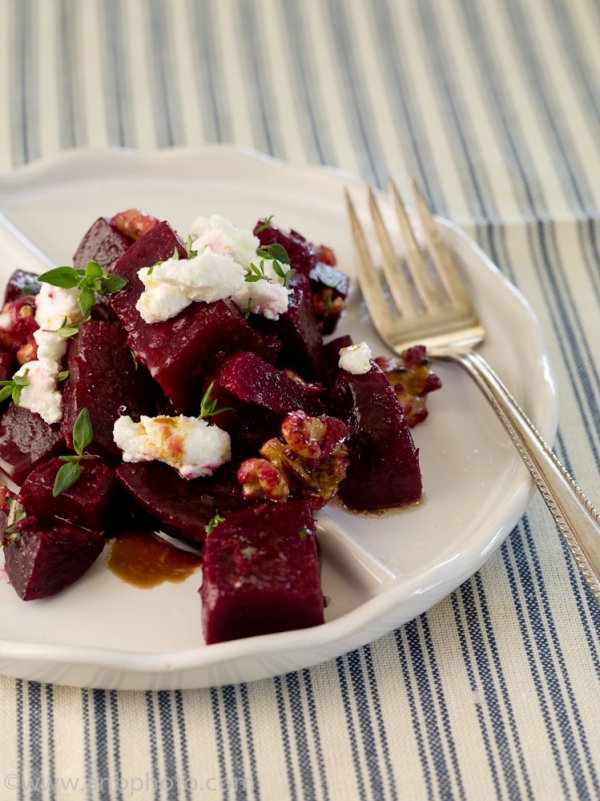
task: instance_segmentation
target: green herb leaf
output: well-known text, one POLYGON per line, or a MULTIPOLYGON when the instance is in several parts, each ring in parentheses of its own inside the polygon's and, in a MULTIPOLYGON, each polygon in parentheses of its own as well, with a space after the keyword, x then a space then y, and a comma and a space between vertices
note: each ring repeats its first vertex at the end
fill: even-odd
POLYGON ((240 309, 241 313, 244 315, 245 319, 248 319, 249 315, 251 314, 253 305, 255 300, 251 297, 249 297, 248 302, 246 306, 240 309))
POLYGON ((290 258, 285 248, 280 243, 272 243, 269 245, 257 248, 257 255, 268 259, 277 260, 286 264, 290 264, 290 258))
POLYGON ((86 447, 93 441, 93 429, 88 409, 84 406, 78 414, 74 424, 72 433, 73 439, 73 448, 79 456, 83 455, 86 447))
POLYGON ((66 266, 61 266, 48 271, 40 275, 38 279, 41 282, 48 283, 52 285, 64 288, 74 288, 78 286, 81 276, 74 268, 66 266))
POLYGON ((217 512, 209 521, 205 528, 206 534, 209 535, 213 532, 216 527, 226 519, 217 512))
POLYGON ((191 235, 188 235, 186 242, 186 247, 187 259, 191 259, 197 256, 197 251, 193 249, 193 240, 191 235))
POLYGON ((110 274, 105 274, 101 280, 101 293, 105 295, 109 295, 121 290, 127 285, 128 281, 123 277, 115 273, 110 274))
POLYGON ((305 540, 306 540, 309 535, 308 536, 308 531, 304 528, 303 528, 299 531, 299 535, 300 539, 305 540))
POLYGON ((0 402, 7 399, 10 396, 15 404, 19 404, 23 387, 30 386, 30 382, 27 378, 27 369, 23 375, 14 374, 12 378, 0 381, 0 402))
POLYGON ((87 262, 85 270, 85 276, 89 278, 99 278, 104 275, 104 271, 101 265, 97 261, 91 260, 87 262))
POLYGON ((65 317, 62 322, 60 328, 55 331, 60 336, 66 339, 78 334, 79 330, 78 325, 73 325, 69 323, 67 317, 65 317))
POLYGON ((265 278, 264 269, 264 261, 261 261, 260 266, 254 263, 250 263, 249 268, 250 272, 245 276, 245 282, 255 282, 265 278))
POLYGON ((4 532, 4 535, 11 540, 16 539, 17 534, 16 527, 17 523, 26 517, 26 512, 23 506, 19 503, 17 499, 11 496, 7 496, 8 511, 6 525, 4 532))
POLYGON ((82 473, 82 468, 78 462, 67 462, 60 467, 56 475, 52 493, 54 498, 56 497, 66 490, 73 486, 78 480, 82 473))
POLYGON ((127 280, 118 275, 105 272, 97 261, 89 260, 84 270, 66 266, 62 266, 46 272, 39 277, 40 281, 64 288, 78 288, 78 303, 84 317, 87 317, 96 299, 96 294, 108 295, 120 290, 127 284, 127 280))
POLYGON ((297 271, 293 268, 286 269, 285 271, 278 260, 273 260, 273 270, 279 277, 283 279, 283 286, 287 288, 289 280, 293 274, 297 271))
POLYGON ((264 218, 262 222, 257 226, 255 230, 257 234, 264 231, 272 226, 272 220, 274 215, 269 215, 268 217, 264 218))
POLYGON ((204 394, 201 400, 200 405, 199 419, 203 419, 207 417, 214 416, 229 411, 235 411, 230 407, 217 408, 217 399, 213 399, 211 396, 214 388, 214 382, 211 382, 204 394))

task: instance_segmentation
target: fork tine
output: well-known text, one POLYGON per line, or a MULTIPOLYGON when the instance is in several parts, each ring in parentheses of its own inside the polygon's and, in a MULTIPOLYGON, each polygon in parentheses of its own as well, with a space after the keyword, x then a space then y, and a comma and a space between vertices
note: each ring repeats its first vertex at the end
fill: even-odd
POLYGON ((405 318, 414 312, 414 305, 412 301, 413 291, 405 277, 399 258, 396 254, 374 193, 370 186, 368 192, 369 205, 381 252, 383 270, 394 301, 398 309, 405 318))
POLYGON ((439 294, 430 275, 415 237, 405 206, 395 183, 390 181, 389 186, 400 228, 406 249, 406 260, 413 280, 422 303, 426 311, 439 308, 440 304, 439 294))
POLYGON ((415 179, 413 179, 412 186, 418 212, 422 223, 424 235, 439 278, 446 293, 451 303, 465 307, 471 307, 471 302, 464 285, 464 280, 461 276, 451 255, 441 236, 439 228, 435 221, 421 190, 415 179))
POLYGON ((391 315, 381 287, 381 280, 372 258, 370 252, 363 229, 349 194, 345 189, 346 205, 356 251, 358 255, 357 268, 360 287, 371 316, 372 321, 382 337, 386 340, 391 322, 391 315))

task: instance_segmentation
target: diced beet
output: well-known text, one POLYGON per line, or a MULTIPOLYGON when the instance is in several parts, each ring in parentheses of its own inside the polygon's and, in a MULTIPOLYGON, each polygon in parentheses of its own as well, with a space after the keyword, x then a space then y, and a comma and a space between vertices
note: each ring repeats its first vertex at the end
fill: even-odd
POLYGON ((19 498, 27 513, 42 520, 60 518, 74 525, 89 529, 106 530, 116 483, 114 468, 99 460, 85 460, 81 462, 83 472, 75 484, 55 498, 52 493, 56 474, 64 463, 56 457, 37 466, 26 478, 21 488, 19 498))
POLYGON ((63 414, 61 429, 68 446, 72 448, 72 430, 76 417, 85 406, 90 414, 94 437, 89 452, 109 457, 121 457, 121 452, 113 440, 113 426, 119 415, 129 415, 136 420, 143 414, 152 414, 150 382, 147 372, 143 367, 137 367, 127 344, 125 334, 119 323, 88 321, 81 324, 69 350, 67 364, 69 375, 63 389, 63 414))
POLYGON ((334 412, 351 426, 353 431, 348 443, 350 460, 345 480, 340 485, 339 496, 348 508, 355 510, 372 510, 402 506, 418 500, 421 496, 422 486, 418 456, 409 427, 395 393, 386 376, 374 363, 369 373, 356 375, 340 369, 332 391, 332 405, 334 412))
POLYGON ((323 404, 319 397, 320 386, 307 384, 291 377, 286 371, 277 369, 259 356, 250 352, 240 352, 228 358, 214 376, 215 390, 224 389, 245 403, 261 406, 278 415, 283 415, 299 409, 311 414, 318 414, 324 411, 323 404))
POLYGON ((233 412, 226 412, 213 418, 214 422, 232 435, 234 453, 241 458, 255 453, 266 440, 278 435, 282 419, 289 412, 300 410, 313 414, 320 414, 325 410, 320 397, 320 385, 310 385, 290 377, 287 372, 276 368, 255 354, 247 352, 240 352, 228 358, 211 379, 214 383, 213 394, 219 408, 232 408, 233 412))
POLYGON ((176 248, 182 258, 186 258, 186 251, 176 234, 166 222, 161 222, 134 243, 114 267, 114 271, 128 280, 128 285, 121 291, 111 296, 111 304, 128 332, 130 346, 140 361, 146 365, 167 396, 181 413, 196 412, 202 393, 202 379, 226 355, 242 348, 263 354, 268 350, 261 336, 247 322, 233 303, 227 300, 210 303, 194 302, 173 319, 152 324, 145 323, 134 306, 144 288, 137 274, 140 269, 171 257, 176 248))
POLYGON ((315 314, 322 324, 322 335, 330 335, 335 331, 345 304, 350 288, 350 279, 347 274, 324 262, 319 261, 309 274, 313 306, 315 314))
POLYGON ((353 338, 349 335, 342 335, 328 342, 324 347, 324 360, 326 367, 327 382, 330 386, 334 382, 338 372, 339 366, 339 352, 341 348, 353 345, 353 338))
POLYGON ((65 444, 59 425, 49 425, 39 415, 10 402, 0 418, 0 468, 17 484, 21 484, 29 472, 41 462, 59 454, 65 450, 65 444))
POLYGON ((122 233, 105 218, 100 217, 90 227, 81 241, 73 257, 74 266, 79 269, 84 269, 88 261, 92 260, 97 262, 106 270, 110 269, 132 243, 131 239, 122 233))
POLYGON ((191 480, 182 479, 175 470, 159 462, 122 464, 117 468, 117 477, 129 494, 151 515, 161 523, 167 533, 191 542, 202 542, 206 537, 205 527, 217 513, 223 516, 249 505, 242 495, 241 488, 237 482, 234 471, 228 465, 216 472, 213 476, 191 480))
POLYGON ((15 371, 15 358, 13 354, 7 351, 0 351, 0 381, 9 379, 15 371))
POLYGON ((316 625, 323 622, 323 602, 314 522, 309 504, 301 501, 289 501, 285 503, 265 503, 232 514, 212 532, 205 542, 203 554, 203 576, 201 590, 204 635, 207 644, 316 625))
POLYGON ((0 537, 4 544, 5 566, 7 574, 14 589, 23 600, 34 600, 56 594, 79 579, 91 566, 102 551, 104 539, 100 532, 93 532, 56 520, 51 523, 42 523, 34 518, 25 518, 14 525, 14 534, 8 535, 3 531, 0 537))
POLYGON ((29 272, 18 269, 14 271, 8 280, 5 291, 4 303, 10 302, 16 299, 22 295, 35 295, 39 292, 40 284, 36 273, 29 272))
POLYGON ((313 311, 309 278, 301 273, 296 273, 289 279, 288 286, 292 290, 288 300, 288 310, 276 321, 256 320, 255 324, 263 331, 278 334, 283 346, 280 361, 281 366, 292 368, 309 380, 323 381, 325 368, 323 356, 323 346, 321 330, 313 311))

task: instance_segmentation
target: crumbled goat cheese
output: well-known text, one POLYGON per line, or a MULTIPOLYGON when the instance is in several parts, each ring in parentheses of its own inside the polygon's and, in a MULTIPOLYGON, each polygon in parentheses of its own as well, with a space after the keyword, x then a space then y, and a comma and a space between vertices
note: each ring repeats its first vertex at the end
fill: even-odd
POLYGON ((263 279, 253 282, 245 282, 239 292, 232 296, 233 301, 240 309, 250 311, 256 314, 261 314, 268 319, 279 320, 279 315, 287 311, 289 290, 280 284, 271 282, 263 279))
POLYGON ((169 259, 150 268, 144 268, 139 271, 138 275, 145 288, 136 305, 137 309, 145 321, 150 323, 168 319, 174 316, 193 301, 211 302, 229 297, 241 289, 244 283, 245 269, 229 255, 204 251, 189 259, 169 259))
POLYGON ((32 333, 37 346, 37 360, 42 361, 47 360, 55 362, 59 362, 66 353, 67 345, 67 340, 54 331, 39 329, 32 333))
POLYGON ((371 363, 372 353, 367 343, 363 341, 355 345, 341 348, 339 352, 339 367, 353 374, 358 375, 367 373, 371 368, 371 363))
POLYGON ((128 415, 118 418, 114 425, 113 438, 118 447, 123 451, 123 461, 128 462, 161 461, 177 469, 182 477, 188 479, 211 475, 214 470, 231 459, 231 441, 228 433, 202 419, 180 416, 174 417, 162 416, 152 417, 142 416, 139 423, 134 422, 128 415))
POLYGON ((258 257, 256 251, 261 242, 250 231, 237 228, 223 217, 215 215, 207 219, 199 217, 192 226, 192 253, 189 259, 172 258, 139 271, 138 276, 145 287, 135 306, 146 323, 154 323, 173 318, 194 301, 212 302, 230 297, 239 308, 275 320, 287 310, 290 291, 283 285, 285 279, 274 271, 273 260, 258 257), (245 280, 253 264, 262 270, 265 278, 249 282, 245 280))
POLYGON ((213 215, 208 218, 198 217, 192 225, 191 234, 193 243, 191 247, 198 252, 206 250, 216 253, 232 256, 234 260, 245 268, 249 267, 250 262, 256 258, 256 250, 260 245, 260 241, 251 231, 238 228, 227 219, 220 215, 213 215))
POLYGON ((15 375, 26 378, 29 384, 23 387, 20 396, 19 405, 39 415, 49 424, 57 423, 62 418, 62 401, 61 394, 57 390, 57 378, 59 370, 59 363, 49 360, 37 360, 24 363, 15 375))
POLYGON ((37 359, 26 363, 15 374, 21 376, 25 375, 30 384, 23 388, 18 405, 38 414, 49 424, 57 423, 62 418, 62 407, 61 394, 57 388, 61 360, 66 352, 67 342, 56 332, 65 322, 69 325, 76 325, 83 319, 78 302, 78 290, 61 288, 42 282, 40 291, 36 297, 36 307, 35 320, 39 327, 33 334, 37 347, 37 359))
POLYGON ((61 288, 42 282, 41 288, 36 297, 36 309, 35 320, 40 328, 51 331, 59 329, 66 318, 68 324, 78 324, 83 319, 78 302, 78 290, 74 288, 61 288))

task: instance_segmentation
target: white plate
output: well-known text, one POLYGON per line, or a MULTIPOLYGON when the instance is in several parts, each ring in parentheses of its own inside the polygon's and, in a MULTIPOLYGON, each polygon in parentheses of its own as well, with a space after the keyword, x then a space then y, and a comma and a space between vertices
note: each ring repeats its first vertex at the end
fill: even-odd
MULTIPOLYGON (((322 662, 376 638, 425 611, 477 570, 509 533, 525 509, 532 486, 516 452, 482 396, 458 368, 439 365, 444 388, 430 397, 430 419, 413 431, 421 456, 426 496, 419 506, 381 518, 355 516, 333 508, 321 515, 324 591, 332 600, 323 626, 208 646, 202 643, 198 572, 185 582, 142 591, 121 581, 108 571, 104 555, 81 581, 56 597, 27 603, 20 601, 4 578, 0 586, 0 672, 28 679, 90 687, 144 689, 201 687, 263 678, 322 662)), ((185 235, 196 215, 218 212, 249 228, 260 215, 273 214, 281 227, 292 227, 314 240, 334 246, 342 268, 352 273, 353 258, 343 203, 343 186, 350 186, 360 206, 365 190, 355 179, 330 170, 291 166, 234 148, 217 146, 143 154, 125 151, 75 151, 0 177, 0 209, 57 264, 69 263, 81 235, 96 217, 136 205, 167 219, 185 235)), ((481 252, 450 224, 444 226, 447 239, 461 256, 489 335, 482 350, 546 437, 553 439, 557 422, 557 401, 547 359, 533 311, 481 252)), ((355 292, 341 332, 351 331, 357 340, 368 339, 375 354, 384 353, 355 292)), ((0 238, 0 262, 3 277, 16 267, 39 267, 35 259, 5 232, 0 238)))

